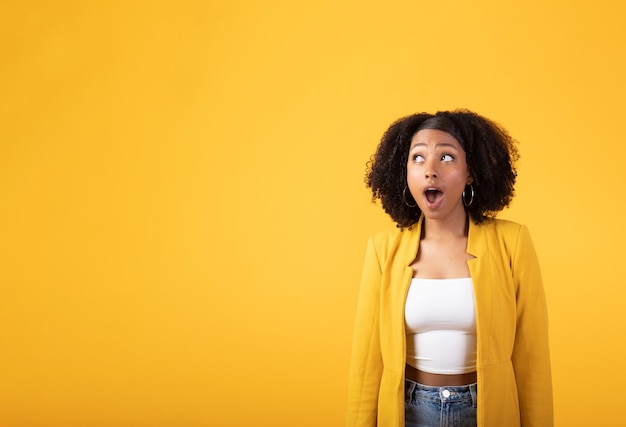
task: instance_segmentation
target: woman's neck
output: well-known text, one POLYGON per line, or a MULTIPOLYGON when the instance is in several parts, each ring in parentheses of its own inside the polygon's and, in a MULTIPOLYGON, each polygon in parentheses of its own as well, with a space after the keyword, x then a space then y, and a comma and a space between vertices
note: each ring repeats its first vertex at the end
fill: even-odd
POLYGON ((443 240, 463 238, 467 237, 469 227, 468 216, 464 211, 463 214, 453 217, 455 218, 437 219, 432 219, 424 218, 422 227, 422 239, 443 240))

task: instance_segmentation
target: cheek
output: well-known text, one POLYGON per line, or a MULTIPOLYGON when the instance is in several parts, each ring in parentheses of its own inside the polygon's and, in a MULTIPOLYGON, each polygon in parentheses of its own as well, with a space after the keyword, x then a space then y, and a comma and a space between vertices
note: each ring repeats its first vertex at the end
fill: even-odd
POLYGON ((452 175, 457 179, 461 180, 465 183, 470 176, 469 171, 467 168, 466 168, 459 168, 454 171, 452 175))
POLYGON ((410 187, 412 183, 417 181, 420 179, 420 175, 419 172, 414 169, 408 169, 407 172, 406 176, 407 180, 407 184, 408 183, 410 187))
POLYGON ((457 180, 465 182, 466 181, 468 176, 467 171, 456 171, 453 176, 457 180))
POLYGON ((409 191, 414 195, 417 190, 418 182, 419 182, 418 175, 415 171, 408 170, 407 173, 406 180, 409 191))

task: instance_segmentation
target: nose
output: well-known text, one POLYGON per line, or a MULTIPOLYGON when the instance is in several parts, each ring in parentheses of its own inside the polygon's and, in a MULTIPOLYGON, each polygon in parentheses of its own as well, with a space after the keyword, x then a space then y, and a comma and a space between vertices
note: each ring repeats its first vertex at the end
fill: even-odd
POLYGON ((438 175, 434 162, 428 161, 425 166, 424 173, 425 173, 425 177, 431 179, 436 179, 438 175))

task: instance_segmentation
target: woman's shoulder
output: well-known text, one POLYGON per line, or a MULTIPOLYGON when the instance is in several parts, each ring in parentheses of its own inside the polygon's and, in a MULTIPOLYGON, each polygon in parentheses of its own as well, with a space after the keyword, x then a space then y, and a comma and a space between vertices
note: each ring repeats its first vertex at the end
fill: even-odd
POLYGON ((415 235, 414 227, 402 228, 396 226, 390 227, 380 230, 371 235, 369 238, 378 244, 387 244, 401 241, 409 239, 415 235))
POLYGON ((524 231, 527 229, 525 225, 515 221, 505 219, 493 218, 494 219, 489 219, 478 225, 480 227, 484 229, 498 234, 511 235, 516 235, 524 231))
POLYGON ((526 225, 515 221, 500 219, 490 219, 492 220, 486 221, 478 226, 484 230, 484 237, 493 242, 499 242, 512 253, 516 252, 520 248, 526 248, 533 245, 531 235, 526 225))
MULTIPOLYGON (((370 244, 374 246, 378 254, 386 258, 391 256, 395 256, 413 251, 415 250, 419 237, 419 227, 415 226, 408 228, 399 228, 394 226, 381 230, 370 236, 369 240, 370 244)), ((415 255, 413 252, 413 258, 415 255)))

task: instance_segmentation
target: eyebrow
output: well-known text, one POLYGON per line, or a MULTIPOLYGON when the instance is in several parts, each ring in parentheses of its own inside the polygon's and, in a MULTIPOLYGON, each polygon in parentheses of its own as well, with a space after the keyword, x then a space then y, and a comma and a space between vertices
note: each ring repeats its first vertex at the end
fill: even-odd
MULTIPOLYGON (((458 151, 458 147, 454 145, 455 144, 442 142, 443 143, 437 143, 435 144, 435 148, 444 147, 448 147, 453 148, 458 151)), ((419 142, 412 145, 411 144, 410 150, 411 150, 416 147, 421 146, 427 146, 427 144, 422 142, 419 142)))

